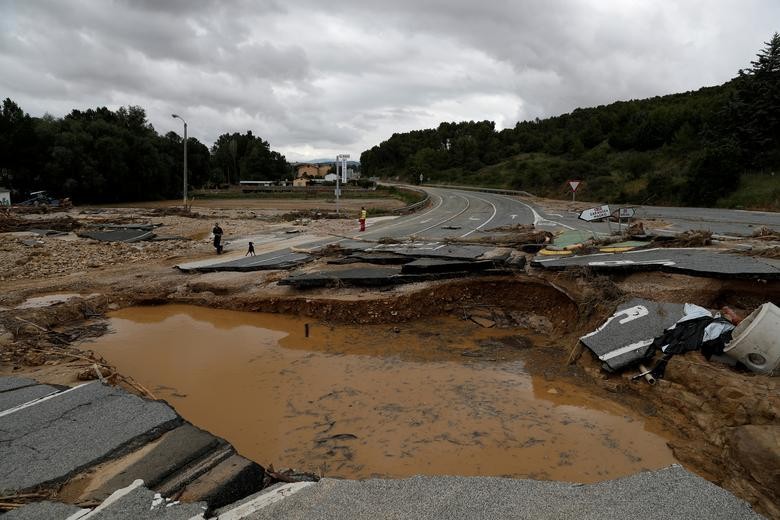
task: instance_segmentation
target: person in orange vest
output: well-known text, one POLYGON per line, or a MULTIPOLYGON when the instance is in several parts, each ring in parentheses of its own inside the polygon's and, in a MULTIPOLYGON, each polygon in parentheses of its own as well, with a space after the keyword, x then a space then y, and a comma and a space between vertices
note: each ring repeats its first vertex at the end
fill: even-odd
POLYGON ((360 230, 358 230, 362 232, 365 231, 367 212, 365 209, 365 207, 361 207, 360 217, 359 218, 360 230))

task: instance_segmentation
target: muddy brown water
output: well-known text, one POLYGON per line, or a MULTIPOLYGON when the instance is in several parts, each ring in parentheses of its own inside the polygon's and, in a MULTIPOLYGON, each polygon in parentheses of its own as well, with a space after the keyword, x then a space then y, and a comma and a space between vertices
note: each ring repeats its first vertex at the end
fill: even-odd
POLYGON ((171 404, 188 421, 230 441, 241 454, 262 464, 294 468, 343 478, 400 477, 421 474, 494 475, 588 482, 614 478, 676 462, 661 432, 621 405, 589 394, 587 389, 530 375, 523 364, 523 352, 529 348, 543 348, 545 340, 522 329, 486 329, 454 316, 397 325, 337 326, 290 316, 209 309, 194 306, 172 305, 123 309, 110 315, 112 333, 86 345, 171 404), (304 323, 310 323, 310 337, 304 337, 304 323))

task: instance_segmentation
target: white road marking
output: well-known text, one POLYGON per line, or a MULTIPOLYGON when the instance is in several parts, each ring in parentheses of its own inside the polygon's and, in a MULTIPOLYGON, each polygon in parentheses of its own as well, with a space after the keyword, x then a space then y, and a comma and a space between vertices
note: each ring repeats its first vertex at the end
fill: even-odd
POLYGON ((485 226, 487 224, 494 219, 497 213, 497 209, 496 205, 489 201, 480 197, 473 197, 489 204, 493 207, 493 212, 490 218, 478 226, 473 230, 466 233, 459 238, 464 238, 485 226))
POLYGON ((420 230, 419 230, 411 234, 417 234, 421 233, 438 226, 452 220, 462 214, 468 210, 470 206, 470 202, 467 198, 460 195, 455 195, 461 198, 466 201, 466 207, 462 211, 435 224, 420 230))
POLYGON ((496 196, 501 197, 520 204, 524 206, 529 209, 532 213, 534 218, 533 226, 542 225, 557 225, 561 226, 570 230, 575 230, 576 228, 570 226, 559 222, 550 220, 543 217, 531 206, 519 200, 511 198, 507 196, 495 194, 496 196))

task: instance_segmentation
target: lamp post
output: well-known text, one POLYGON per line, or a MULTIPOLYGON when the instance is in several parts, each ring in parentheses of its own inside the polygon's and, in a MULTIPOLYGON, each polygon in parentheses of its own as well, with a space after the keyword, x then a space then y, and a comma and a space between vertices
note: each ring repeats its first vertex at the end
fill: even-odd
POLYGON ((188 186, 187 179, 187 122, 180 116, 176 114, 172 114, 172 117, 182 120, 184 126, 183 149, 183 200, 184 208, 187 209, 187 190, 188 186))

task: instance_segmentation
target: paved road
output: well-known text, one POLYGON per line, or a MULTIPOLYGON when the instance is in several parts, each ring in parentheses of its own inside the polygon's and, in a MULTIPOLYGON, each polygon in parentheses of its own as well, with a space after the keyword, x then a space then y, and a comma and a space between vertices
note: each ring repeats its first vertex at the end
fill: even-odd
POLYGON ((324 520, 340 518, 359 519, 391 518, 396 519, 450 519, 457 518, 480 519, 616 519, 676 519, 699 518, 731 520, 761 518, 748 504, 713 484, 677 466, 637 474, 625 478, 586 485, 559 482, 480 477, 416 477, 399 480, 384 480, 378 479, 359 481, 324 479, 282 499, 269 504, 244 518, 254 520, 283 518, 288 519, 324 520))
MULTIPOLYGON (((643 219, 656 219, 665 222, 656 229, 660 231, 666 230, 670 233, 677 233, 689 230, 708 230, 718 235, 735 236, 751 236, 755 230, 764 226, 780 231, 780 213, 774 212, 768 212, 703 208, 646 206, 631 206, 636 208, 636 218, 643 219)), ((567 211, 556 214, 556 219, 564 223, 581 227, 584 222, 577 220, 578 213, 567 211)), ((614 204, 614 208, 623 207, 614 204)))
MULTIPOLYGON (((446 239, 473 238, 496 227, 518 224, 534 225, 538 229, 553 231, 574 230, 605 232, 616 229, 616 224, 602 223, 591 224, 577 219, 577 213, 569 212, 556 213, 545 209, 530 199, 501 194, 446 188, 424 187, 431 197, 430 206, 418 213, 375 223, 362 233, 355 232, 350 238, 368 241, 390 238, 404 240, 412 237, 430 249, 446 239)), ((764 225, 780 230, 780 213, 709 209, 705 208, 667 208, 646 206, 637 208, 637 216, 641 218, 659 218, 670 224, 668 232, 677 232, 692 229, 708 229, 718 234, 732 235, 736 234, 749 235, 757 228, 764 225)), ((345 242, 345 238, 330 238, 299 246, 296 251, 285 248, 256 256, 234 260, 226 264, 215 259, 213 266, 221 265, 235 270, 272 269, 284 268, 307 261, 307 255, 300 253, 304 250, 345 242)))

